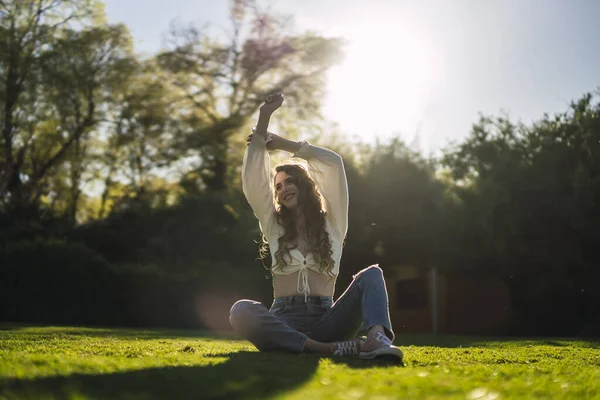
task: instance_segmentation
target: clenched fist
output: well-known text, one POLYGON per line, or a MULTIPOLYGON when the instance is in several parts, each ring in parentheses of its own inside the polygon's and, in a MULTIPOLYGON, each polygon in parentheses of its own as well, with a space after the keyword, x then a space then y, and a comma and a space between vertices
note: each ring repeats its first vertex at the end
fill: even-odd
POLYGON ((267 97, 264 104, 260 108, 260 112, 263 113, 271 114, 279 108, 280 108, 284 100, 284 96, 280 93, 276 93, 268 96, 267 97))

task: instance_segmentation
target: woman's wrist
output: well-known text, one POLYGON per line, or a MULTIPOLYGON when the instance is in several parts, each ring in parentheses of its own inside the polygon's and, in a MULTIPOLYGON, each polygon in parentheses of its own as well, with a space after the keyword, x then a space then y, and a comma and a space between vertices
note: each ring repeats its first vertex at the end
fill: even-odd
POLYGON ((259 110, 259 115, 266 115, 270 116, 277 110, 265 109, 261 107, 259 110))
POLYGON ((268 136, 269 141, 266 143, 266 147, 268 151, 274 151, 279 150, 279 140, 280 138, 276 135, 272 133, 271 132, 268 136))
POLYGON ((255 128, 255 133, 260 135, 264 137, 266 140, 267 136, 267 132, 270 120, 271 114, 271 113, 261 111, 259 115, 259 118, 257 124, 255 128))

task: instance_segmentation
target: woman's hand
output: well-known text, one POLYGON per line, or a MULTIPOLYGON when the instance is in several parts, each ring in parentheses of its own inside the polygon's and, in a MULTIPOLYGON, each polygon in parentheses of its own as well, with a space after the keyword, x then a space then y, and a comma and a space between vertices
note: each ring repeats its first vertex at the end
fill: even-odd
MULTIPOLYGON (((277 150, 276 143, 279 138, 280 137, 275 134, 271 133, 271 139, 273 139, 266 143, 266 149, 269 151, 277 150)), ((253 134, 249 134, 247 138, 247 146, 249 145, 252 140, 253 134)))
POLYGON ((284 100, 282 93, 278 93, 267 96, 264 104, 260 108, 260 114, 266 114, 270 115, 279 108, 280 108, 284 100))

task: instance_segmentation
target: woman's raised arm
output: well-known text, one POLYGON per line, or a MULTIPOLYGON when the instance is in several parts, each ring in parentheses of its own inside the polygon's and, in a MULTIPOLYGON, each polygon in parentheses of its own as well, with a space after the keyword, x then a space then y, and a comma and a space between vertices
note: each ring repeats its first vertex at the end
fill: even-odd
POLYGON ((271 139, 270 134, 267 130, 272 113, 281 106, 283 99, 282 95, 270 96, 261 108, 259 119, 253 135, 250 136, 250 141, 244 155, 242 167, 242 186, 243 192, 259 222, 261 231, 267 236, 275 218, 275 209, 273 203, 273 195, 270 162, 270 158, 267 149, 267 144, 271 139))

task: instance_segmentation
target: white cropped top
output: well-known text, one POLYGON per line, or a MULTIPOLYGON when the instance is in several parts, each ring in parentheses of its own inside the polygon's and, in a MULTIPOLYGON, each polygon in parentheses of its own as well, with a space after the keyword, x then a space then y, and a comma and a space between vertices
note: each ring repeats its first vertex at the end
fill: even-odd
MULTIPOLYGON (((343 242, 347 232, 348 224, 348 193, 347 182, 342 157, 329 149, 311 145, 304 140, 299 150, 292 156, 307 160, 309 176, 316 182, 317 187, 324 199, 326 211, 326 229, 331 240, 332 256, 334 263, 332 274, 337 277, 339 271, 343 242)), ((269 244, 274 266, 276 261, 274 256, 278 249, 278 240, 283 234, 283 229, 277 222, 273 197, 273 178, 269 155, 265 144, 270 141, 271 133, 267 133, 267 139, 255 133, 245 152, 242 167, 242 183, 243 191, 257 218, 262 232, 269 244)), ((311 293, 308 281, 308 269, 319 272, 319 267, 311 252, 305 258, 298 249, 290 249, 291 260, 286 260, 288 264, 285 268, 272 269, 271 273, 286 275, 298 272, 297 292, 307 296, 311 293)))

